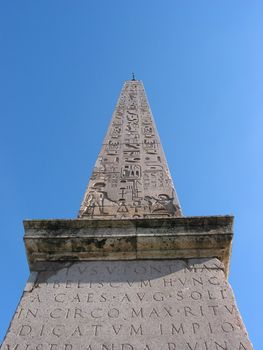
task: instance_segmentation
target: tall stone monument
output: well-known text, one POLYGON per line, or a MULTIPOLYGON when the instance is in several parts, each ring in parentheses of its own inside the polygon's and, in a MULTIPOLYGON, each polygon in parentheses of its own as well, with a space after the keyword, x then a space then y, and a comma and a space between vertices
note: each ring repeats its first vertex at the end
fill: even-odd
POLYGON ((100 153, 91 176, 77 219, 67 220, 30 220, 24 222, 26 250, 31 273, 18 307, 2 345, 2 350, 251 350, 252 346, 236 305, 232 290, 227 281, 231 249, 233 216, 187 217, 183 216, 145 93, 142 82, 134 79, 125 83, 122 90, 100 153))

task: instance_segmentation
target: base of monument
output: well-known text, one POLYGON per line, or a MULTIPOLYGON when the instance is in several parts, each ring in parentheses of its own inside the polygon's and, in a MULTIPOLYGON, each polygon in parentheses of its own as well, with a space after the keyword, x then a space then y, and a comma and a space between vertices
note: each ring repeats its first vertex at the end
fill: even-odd
POLYGON ((217 259, 200 258, 198 259, 186 259, 115 261, 49 262, 40 262, 36 263, 19 305, 2 346, 2 350, 176 350, 251 350, 252 348, 235 302, 231 288, 226 279, 222 262, 217 259))

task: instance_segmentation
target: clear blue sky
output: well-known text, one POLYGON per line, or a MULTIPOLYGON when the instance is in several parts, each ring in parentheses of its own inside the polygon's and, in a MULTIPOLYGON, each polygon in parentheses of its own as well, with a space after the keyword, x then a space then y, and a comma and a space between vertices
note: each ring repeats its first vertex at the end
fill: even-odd
POLYGON ((29 273, 24 249, 22 220, 26 218, 75 218, 92 168, 98 153, 124 79, 130 79, 133 70, 137 78, 143 80, 185 216, 198 215, 235 214, 235 231, 230 278, 243 319, 256 349, 262 349, 263 337, 262 266, 263 184, 263 1, 196 1, 162 0, 105 1, 71 0, 19 1, 1 0, 0 5, 0 181, 1 242, 0 339, 5 332, 18 302, 29 273))

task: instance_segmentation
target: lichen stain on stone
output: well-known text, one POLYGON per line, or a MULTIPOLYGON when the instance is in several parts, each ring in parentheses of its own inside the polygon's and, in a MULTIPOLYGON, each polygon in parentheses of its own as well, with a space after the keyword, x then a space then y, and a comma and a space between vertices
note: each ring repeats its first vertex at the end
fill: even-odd
POLYGON ((78 256, 68 255, 70 256, 64 255, 62 256, 61 256, 56 260, 60 262, 63 261, 70 261, 68 260, 75 261, 80 261, 79 257, 78 256))
POLYGON ((105 237, 104 239, 98 240, 99 239, 94 239, 93 242, 96 248, 97 247, 98 249, 102 249, 105 245, 107 240, 105 237))

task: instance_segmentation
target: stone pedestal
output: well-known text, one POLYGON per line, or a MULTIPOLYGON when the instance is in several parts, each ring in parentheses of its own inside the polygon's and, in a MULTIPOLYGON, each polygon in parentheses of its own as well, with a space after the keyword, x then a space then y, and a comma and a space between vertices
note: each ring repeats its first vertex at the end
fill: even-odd
POLYGON ((97 220, 45 220, 25 222, 25 241, 31 273, 30 277, 2 347, 3 350, 247 350, 252 348, 235 302, 231 288, 226 280, 232 236, 232 216, 186 218, 96 221, 97 220))

